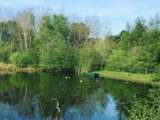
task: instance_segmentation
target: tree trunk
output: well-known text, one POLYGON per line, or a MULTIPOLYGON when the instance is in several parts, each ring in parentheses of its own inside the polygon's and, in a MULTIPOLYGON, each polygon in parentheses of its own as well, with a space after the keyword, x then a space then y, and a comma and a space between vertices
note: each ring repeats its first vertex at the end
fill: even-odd
POLYGON ((27 36, 26 32, 24 32, 24 44, 26 51, 28 49, 27 36))

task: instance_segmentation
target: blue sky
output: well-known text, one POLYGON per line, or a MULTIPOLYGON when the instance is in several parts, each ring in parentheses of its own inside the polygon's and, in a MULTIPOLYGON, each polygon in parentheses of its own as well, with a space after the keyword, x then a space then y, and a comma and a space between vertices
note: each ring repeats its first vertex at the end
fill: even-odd
POLYGON ((160 13, 160 0, 0 0, 0 10, 4 12, 9 11, 14 11, 21 10, 29 8, 33 8, 37 11, 35 12, 38 13, 44 11, 51 10, 55 12, 60 12, 66 14, 64 15, 73 16, 83 17, 88 16, 95 16, 99 18, 103 24, 102 25, 108 24, 111 28, 111 29, 114 34, 118 34, 121 30, 125 28, 126 22, 132 23, 138 16, 141 16, 147 19, 148 19, 153 16, 157 13, 160 13))

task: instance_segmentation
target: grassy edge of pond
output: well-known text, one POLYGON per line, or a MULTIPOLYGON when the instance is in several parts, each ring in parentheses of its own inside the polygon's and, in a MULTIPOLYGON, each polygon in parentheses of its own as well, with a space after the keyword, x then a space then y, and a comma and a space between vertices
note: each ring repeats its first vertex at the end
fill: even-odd
POLYGON ((96 73, 99 73, 101 77, 108 78, 115 80, 127 81, 137 83, 144 84, 148 84, 153 85, 160 86, 160 82, 154 81, 153 74, 141 74, 137 73, 139 74, 135 73, 123 72, 107 71, 106 70, 104 71, 96 71, 96 73))
POLYGON ((23 68, 19 68, 11 64, 0 63, 0 74, 11 74, 15 72, 23 72, 30 73, 35 72, 42 71, 42 68, 27 67, 23 68))
MULTIPOLYGON (((154 81, 154 79, 153 74, 145 74, 133 73, 125 72, 121 72, 109 71, 106 70, 102 71, 96 71, 92 73, 99 73, 101 77, 108 78, 115 80, 127 81, 136 83, 147 84, 153 85, 160 86, 160 82, 154 81)), ((19 68, 11 64, 0 63, 0 74, 11 74, 15 72, 22 72, 31 73, 36 72, 43 71, 43 68, 25 67, 27 68, 19 68)))
POLYGON ((56 69, 51 68, 37 67, 30 66, 26 67, 16 67, 16 66, 12 64, 8 64, 0 62, 0 75, 7 74, 11 74, 17 72, 31 73, 38 72, 48 72, 61 73, 59 72, 66 73, 73 73, 74 75, 75 71, 73 71, 70 69, 58 69, 54 68, 56 69))

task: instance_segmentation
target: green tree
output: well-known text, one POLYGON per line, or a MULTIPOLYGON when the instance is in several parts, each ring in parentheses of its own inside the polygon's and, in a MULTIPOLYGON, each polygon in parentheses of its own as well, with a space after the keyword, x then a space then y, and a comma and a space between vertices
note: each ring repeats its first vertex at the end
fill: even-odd
POLYGON ((75 22, 71 24, 71 33, 70 44, 71 42, 72 46, 77 47, 81 46, 83 43, 89 39, 90 31, 89 27, 85 24, 83 23, 77 23, 75 22))
POLYGON ((40 40, 43 42, 40 42, 41 46, 39 49, 40 53, 40 66, 48 68, 60 69, 67 69, 67 68, 71 69, 75 69, 76 63, 76 57, 75 53, 72 49, 69 43, 69 26, 67 18, 62 15, 54 15, 52 16, 44 17, 42 23, 42 29, 40 26, 40 30, 38 34, 38 40, 40 40))
POLYGON ((65 41, 61 40, 56 40, 54 45, 52 45, 48 43, 45 47, 41 49, 40 62, 40 66, 48 68, 52 68, 60 70, 65 69, 75 69, 77 62, 76 56, 77 57, 74 51, 73 52, 73 48, 72 50, 69 45, 67 45, 65 41))
POLYGON ((23 50, 26 49, 24 50, 29 50, 27 49, 31 48, 31 47, 33 43, 33 41, 34 37, 33 39, 35 28, 35 17, 32 12, 32 10, 25 10, 21 12, 18 12, 15 18, 15 19, 22 31, 22 35, 23 37, 21 38, 21 42, 23 50))
POLYGON ((147 26, 145 24, 145 20, 142 18, 137 18, 135 22, 135 26, 134 26, 132 31, 131 32, 131 37, 130 41, 131 39, 131 44, 138 46, 144 45, 144 41, 145 41, 143 38, 143 34, 146 32, 147 28, 147 26))

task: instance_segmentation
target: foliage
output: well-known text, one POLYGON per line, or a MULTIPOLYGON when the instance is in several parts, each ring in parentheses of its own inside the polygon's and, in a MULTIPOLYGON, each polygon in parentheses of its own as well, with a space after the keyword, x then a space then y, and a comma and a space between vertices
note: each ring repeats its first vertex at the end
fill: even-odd
POLYGON ((37 41, 35 41, 41 45, 38 46, 41 46, 46 43, 48 42, 52 42, 52 44, 55 40, 60 39, 66 41, 68 41, 69 35, 69 26, 68 21, 66 17, 62 15, 54 15, 52 16, 46 16, 42 17, 40 24, 40 26, 39 30, 37 34, 37 39, 36 37, 37 41))
POLYGON ((77 47, 81 46, 84 42, 88 40, 90 32, 90 30, 88 26, 84 23, 72 23, 71 26, 71 33, 70 42, 72 46, 77 47))
POLYGON ((9 57, 11 54, 11 47, 9 43, 0 42, 0 61, 5 63, 9 63, 9 57))
POLYGON ((68 40, 69 38, 69 28, 67 18, 62 15, 55 15, 51 16, 48 16, 43 18, 42 25, 42 29, 40 26, 40 30, 38 34, 38 40, 41 41, 40 44, 39 52, 40 58, 40 66, 43 67, 55 69, 75 69, 77 62, 76 55, 75 51, 71 47, 68 40))
POLYGON ((157 65, 154 76, 154 80, 159 81, 160 81, 160 64, 158 65, 157 65))
POLYGON ((128 62, 128 57, 126 52, 120 49, 118 50, 113 51, 113 53, 109 58, 107 61, 107 65, 108 69, 113 70, 115 69, 119 71, 127 69, 128 65, 127 60, 128 62))
POLYGON ((80 68, 83 72, 85 71, 89 71, 100 70, 104 69, 104 68, 106 64, 106 59, 110 54, 112 47, 113 49, 114 43, 111 41, 106 40, 102 41, 97 41, 99 40, 95 41, 97 42, 89 41, 84 42, 84 43, 78 50, 79 62, 78 60, 79 66, 79 70, 80 68))
POLYGON ((79 55, 78 67, 80 68, 81 72, 92 71, 92 70, 96 70, 98 68, 96 68, 99 63, 100 63, 101 59, 99 54, 95 49, 92 42, 86 42, 83 46, 82 45, 80 49, 79 47, 78 53, 79 51, 78 57, 79 55))
POLYGON ((122 30, 122 32, 118 35, 106 35, 105 39, 94 37, 92 37, 97 35, 91 35, 92 27, 85 23, 80 21, 74 22, 69 21, 68 18, 63 15, 59 14, 51 15, 43 15, 38 24, 35 23, 35 17, 31 10, 26 10, 28 11, 19 12, 13 20, 3 21, 0 22, 0 62, 8 63, 12 63, 20 67, 40 65, 39 66, 43 67, 57 69, 75 69, 81 71, 88 71, 101 70, 105 68, 110 70, 117 71, 122 71, 138 73, 151 73, 155 72, 157 68, 156 66, 160 64, 160 28, 158 23, 159 19, 158 17, 152 18, 148 23, 142 18, 136 18, 134 25, 128 25, 126 30, 122 30), (28 54, 33 54, 32 57, 28 54))
POLYGON ((129 120, 158 120, 160 116, 159 117, 160 107, 159 103, 160 97, 159 98, 160 90, 158 89, 151 89, 149 92, 148 97, 147 95, 148 99, 140 100, 133 100, 135 101, 131 104, 131 108, 128 109, 129 114, 128 119, 129 120))
POLYGON ((23 52, 17 52, 13 53, 10 57, 10 61, 15 65, 18 67, 26 67, 36 65, 36 59, 37 59, 35 55, 32 51, 25 51, 23 52))
POLYGON ((40 66, 50 68, 62 69, 65 68, 71 68, 75 69, 77 62, 76 64, 77 59, 76 61, 76 55, 74 51, 64 42, 66 41, 57 40, 53 46, 49 44, 48 45, 47 43, 45 47, 41 49, 40 62, 40 66))
POLYGON ((146 73, 152 73, 155 71, 156 67, 159 63, 160 57, 160 46, 159 48, 160 42, 160 32, 158 27, 150 28, 150 26, 147 26, 144 19, 142 18, 138 18, 133 26, 130 26, 130 29, 125 31, 122 31, 119 36, 119 39, 118 46, 107 59, 107 64, 106 69, 108 69, 116 71, 125 71, 129 72, 146 73))

